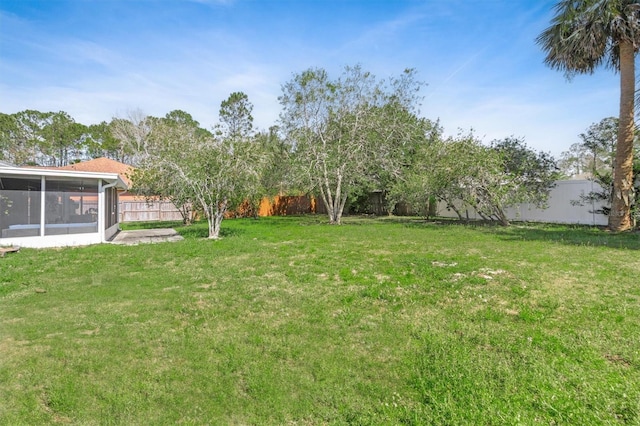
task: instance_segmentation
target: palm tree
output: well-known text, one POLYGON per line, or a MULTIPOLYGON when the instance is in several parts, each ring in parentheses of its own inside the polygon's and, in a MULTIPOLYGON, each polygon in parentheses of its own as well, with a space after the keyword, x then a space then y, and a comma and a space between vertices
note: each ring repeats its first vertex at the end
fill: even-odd
POLYGON ((631 208, 634 193, 633 184, 634 97, 635 91, 635 56, 640 46, 640 0, 561 0, 556 6, 556 14, 550 25, 536 40, 546 53, 545 63, 554 69, 564 71, 568 79, 577 74, 592 73, 602 64, 620 73, 620 111, 615 160, 612 204, 609 216, 609 229, 615 231, 624 231, 633 227, 631 208))

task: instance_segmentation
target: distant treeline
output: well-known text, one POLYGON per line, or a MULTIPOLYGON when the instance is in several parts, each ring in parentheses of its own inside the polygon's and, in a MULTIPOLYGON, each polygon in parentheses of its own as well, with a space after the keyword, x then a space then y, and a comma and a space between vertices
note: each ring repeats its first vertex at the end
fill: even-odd
POLYGON ((113 119, 110 123, 104 122, 93 125, 86 125, 79 123, 65 111, 53 112, 43 112, 35 110, 26 110, 12 114, 0 113, 0 160, 20 166, 63 166, 81 161, 104 156, 120 161, 127 162, 128 152, 122 142, 114 137, 112 132, 119 119, 113 119))

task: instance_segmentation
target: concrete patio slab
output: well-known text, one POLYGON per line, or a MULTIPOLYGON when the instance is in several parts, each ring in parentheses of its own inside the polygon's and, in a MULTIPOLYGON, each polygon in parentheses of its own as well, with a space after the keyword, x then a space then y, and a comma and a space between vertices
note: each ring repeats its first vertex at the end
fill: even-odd
POLYGON ((164 228, 160 229, 152 229, 138 230, 120 231, 109 241, 114 244, 134 245, 144 243, 153 243, 178 241, 183 240, 183 237, 177 233, 174 229, 168 228, 164 228))

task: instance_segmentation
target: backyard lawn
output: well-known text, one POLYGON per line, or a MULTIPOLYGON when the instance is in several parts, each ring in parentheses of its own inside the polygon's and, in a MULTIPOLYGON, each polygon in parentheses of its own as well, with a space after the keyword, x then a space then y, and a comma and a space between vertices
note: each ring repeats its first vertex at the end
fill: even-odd
POLYGON ((329 226, 323 216, 226 220, 221 241, 206 240, 206 222, 187 227, 172 224, 186 239, 180 242, 126 246, 110 245, 44 250, 24 249, 0 259, 0 425, 41 424, 204 424, 247 425, 547 424, 640 424, 640 234, 613 235, 591 228, 543 225, 517 225, 505 228, 394 218, 346 218, 343 226, 329 226))

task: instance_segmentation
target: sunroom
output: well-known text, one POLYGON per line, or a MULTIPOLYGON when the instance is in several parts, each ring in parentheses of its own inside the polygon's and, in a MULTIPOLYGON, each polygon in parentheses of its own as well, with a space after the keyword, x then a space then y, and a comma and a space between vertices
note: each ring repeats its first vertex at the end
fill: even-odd
POLYGON ((118 190, 126 190, 127 186, 117 174, 13 167, 0 162, 0 246, 11 245, 34 248, 85 245, 106 242, 119 230, 118 199, 118 190))

